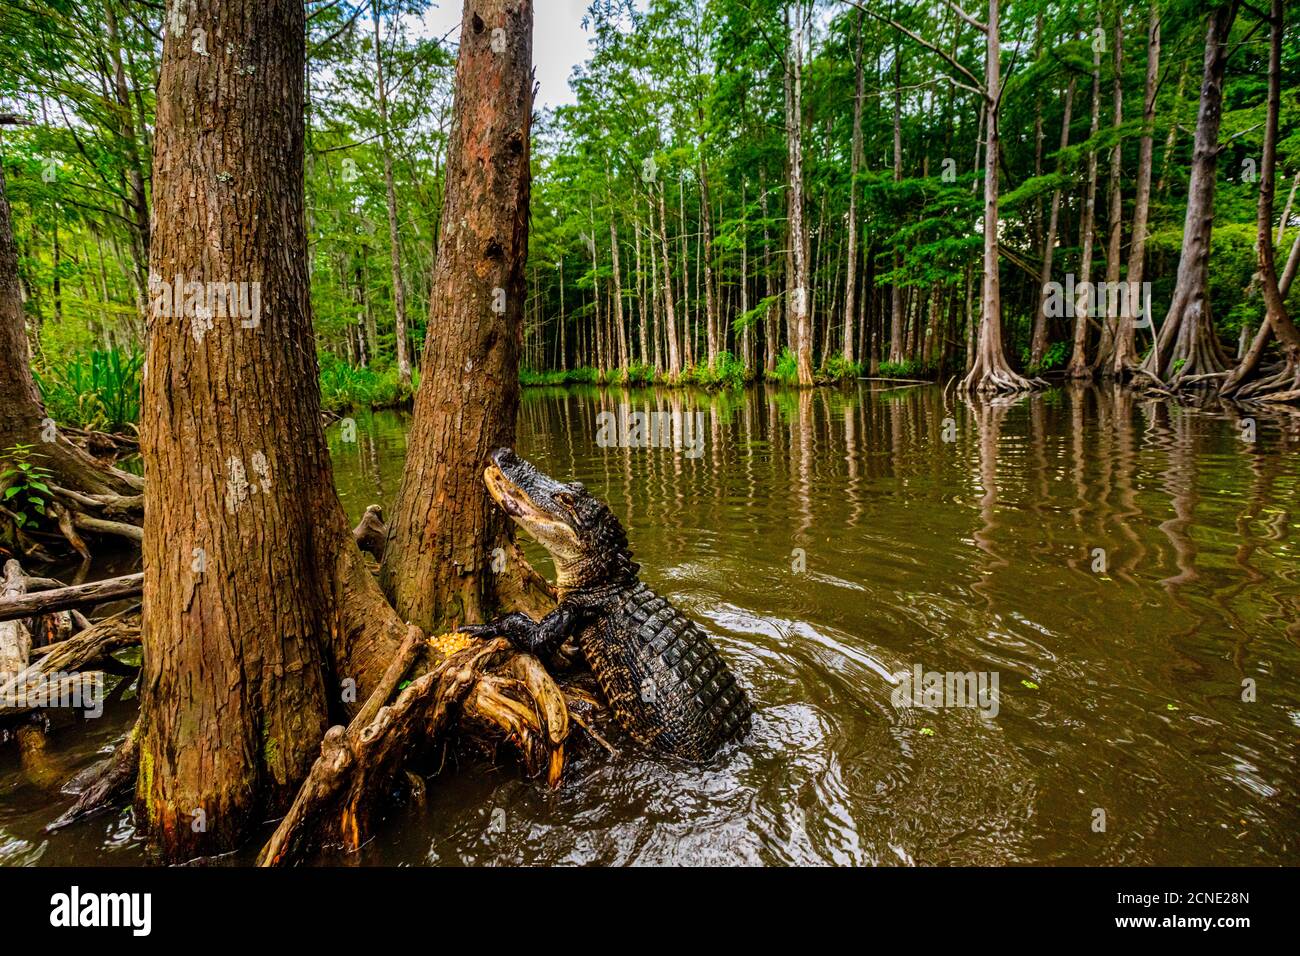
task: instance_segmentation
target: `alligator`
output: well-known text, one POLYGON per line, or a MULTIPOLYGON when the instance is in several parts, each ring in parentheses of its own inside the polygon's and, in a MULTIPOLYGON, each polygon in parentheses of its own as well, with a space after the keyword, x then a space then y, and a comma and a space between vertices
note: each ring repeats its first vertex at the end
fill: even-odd
POLYGON ((620 726, 637 742, 655 751, 694 761, 708 760, 723 744, 743 737, 749 729, 752 711, 747 695, 703 630, 640 580, 625 531, 609 507, 587 491, 581 482, 563 483, 549 477, 507 447, 494 452, 484 474, 486 487, 498 506, 551 554, 556 570, 557 607, 538 622, 520 612, 509 613, 487 624, 462 626, 460 630, 476 637, 503 636, 519 649, 545 656, 571 637, 575 638, 620 726))

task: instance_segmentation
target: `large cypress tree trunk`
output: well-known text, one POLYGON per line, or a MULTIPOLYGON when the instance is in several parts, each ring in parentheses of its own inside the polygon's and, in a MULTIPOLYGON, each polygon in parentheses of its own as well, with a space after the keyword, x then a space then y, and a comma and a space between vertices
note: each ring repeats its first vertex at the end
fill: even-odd
POLYGON ((136 800, 140 821, 165 859, 177 859, 229 849, 290 800, 315 756, 333 710, 341 710, 339 682, 351 677, 362 695, 374 684, 405 631, 362 564, 336 496, 320 418, 317 370, 309 295, 303 185, 304 13, 299 0, 191 0, 186 12, 190 28, 207 31, 210 56, 196 51, 189 31, 165 38, 159 87, 154 173, 156 222, 151 253, 154 296, 142 423, 142 449, 149 488, 144 545, 144 652, 136 800), (179 276, 189 293, 213 283, 254 282, 260 309, 225 318, 188 304, 178 313, 166 286, 179 276))
POLYGON ((529 223, 533 5, 530 0, 467 0, 456 78, 457 106, 448 153, 442 234, 432 284, 428 331, 404 476, 396 501, 381 580, 402 618, 429 631, 450 624, 484 620, 492 607, 492 551, 511 542, 508 520, 491 501, 482 482, 482 468, 493 449, 514 443, 529 223))
MULTIPOLYGON (((474 651, 477 662, 430 648, 426 659, 452 668, 420 683, 421 695, 380 710, 425 642, 402 623, 362 561, 335 492, 320 414, 308 281, 303 186, 304 13, 299 0, 198 0, 188 7, 190 24, 223 41, 205 57, 182 35, 165 39, 159 89, 154 177, 157 217, 151 263, 154 276, 180 276, 185 283, 258 282, 260 315, 230 318, 168 309, 162 293, 155 299, 141 443, 150 487, 144 551, 144 651, 140 723, 114 764, 138 750, 137 817, 164 859, 181 859, 232 848, 269 817, 294 806, 287 828, 296 837, 308 811, 347 793, 343 811, 324 816, 334 836, 354 847, 366 832, 364 800, 389 792, 404 750, 458 704, 497 650, 474 651), (325 735, 331 723, 360 709, 358 732, 340 752, 341 727, 325 735), (343 791, 314 786, 330 772, 343 791), (401 712, 410 717, 395 724, 383 715, 401 712)), ((501 280, 493 268, 513 261, 506 289, 517 298, 506 339, 485 297, 482 313, 462 307, 460 338, 442 343, 447 349, 504 345, 510 385, 516 383, 523 267, 520 223, 503 237, 468 233, 461 220, 473 221, 464 180, 495 182, 478 164, 527 170, 527 125, 490 125, 472 114, 462 118, 445 239, 453 251, 482 257, 464 264, 482 287, 501 280)), ((500 65, 478 77, 498 23, 508 32, 506 75, 528 77, 532 9, 527 0, 467 0, 462 61, 469 73, 459 89, 502 90, 500 65)), ((455 383, 481 400, 504 370, 458 354, 474 371, 426 381, 455 383)), ((434 491, 429 497, 467 522, 475 515, 434 491)), ((411 450, 416 484, 430 460, 411 450)), ((526 83, 506 97, 526 105, 530 90, 526 83)), ((284 861, 288 843, 281 842, 269 861, 284 861)), ((548 767, 557 776, 563 760, 552 753, 548 767)))

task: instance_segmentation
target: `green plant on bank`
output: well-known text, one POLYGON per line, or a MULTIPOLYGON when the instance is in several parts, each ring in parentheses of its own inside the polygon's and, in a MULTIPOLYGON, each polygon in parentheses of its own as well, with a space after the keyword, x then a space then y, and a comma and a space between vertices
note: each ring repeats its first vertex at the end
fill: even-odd
POLYGON ((770 381, 792 386, 798 384, 797 358, 788 346, 783 348, 777 359, 774 369, 766 373, 766 378, 770 381))
POLYGON ((705 364, 688 367, 682 374, 680 381, 687 384, 693 384, 708 388, 742 388, 750 376, 745 364, 726 351, 718 352, 712 365, 705 364))
POLYGON ((862 373, 862 367, 859 363, 846 360, 841 354, 835 354, 826 358, 817 376, 819 380, 827 382, 842 382, 857 379, 862 373))
POLYGON ((96 350, 47 363, 33 372, 49 415, 61 424, 118 433, 139 423, 144 353, 113 348, 108 350, 96 350))
POLYGON ((930 377, 934 374, 934 370, 918 360, 906 359, 900 362, 892 362, 886 361, 879 364, 877 373, 880 378, 917 378, 930 377))
POLYGON ((575 384, 602 384, 602 377, 599 371, 591 366, 565 370, 545 370, 521 369, 519 373, 520 384, 527 387, 538 386, 551 386, 575 384))
POLYGON ((646 386, 654 384, 658 378, 652 364, 641 362, 643 363, 633 363, 624 369, 617 370, 616 374, 620 375, 622 384, 633 386, 646 386))
POLYGON ((1029 363, 1029 352, 1027 348, 1022 351, 1021 362, 1029 376, 1036 377, 1048 372, 1064 368, 1072 344, 1061 340, 1050 345, 1044 354, 1041 362, 1036 365, 1029 363))
POLYGON ((321 356, 320 377, 321 401, 323 410, 340 412, 355 408, 383 408, 396 406, 410 400, 418 383, 418 370, 413 370, 411 389, 403 388, 396 367, 376 366, 356 368, 334 355, 326 353, 321 356))
POLYGON ((52 493, 47 483, 52 476, 50 472, 35 460, 44 457, 34 451, 35 446, 18 443, 0 452, 0 499, 6 509, 12 513, 20 529, 47 517, 46 504, 52 493))

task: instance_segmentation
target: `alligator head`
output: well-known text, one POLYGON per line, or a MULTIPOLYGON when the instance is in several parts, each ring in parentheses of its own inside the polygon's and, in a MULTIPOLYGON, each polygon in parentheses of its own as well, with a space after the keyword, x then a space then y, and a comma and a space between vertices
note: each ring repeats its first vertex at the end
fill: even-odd
POLYGON ((549 552, 556 565, 557 587, 563 591, 572 591, 620 583, 636 576, 638 568, 632 561, 625 531, 608 506, 590 494, 580 482, 562 483, 544 474, 508 447, 494 452, 483 476, 490 494, 503 511, 549 552))

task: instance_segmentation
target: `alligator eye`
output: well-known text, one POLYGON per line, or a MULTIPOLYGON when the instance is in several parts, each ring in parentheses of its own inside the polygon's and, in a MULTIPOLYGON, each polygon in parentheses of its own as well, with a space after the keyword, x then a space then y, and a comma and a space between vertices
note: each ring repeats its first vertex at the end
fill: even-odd
POLYGON ((576 481, 569 484, 569 487, 575 495, 583 494, 586 490, 584 485, 580 481, 576 481))

